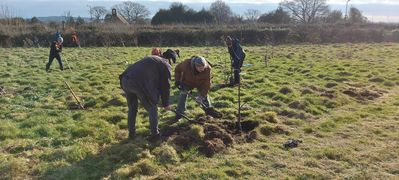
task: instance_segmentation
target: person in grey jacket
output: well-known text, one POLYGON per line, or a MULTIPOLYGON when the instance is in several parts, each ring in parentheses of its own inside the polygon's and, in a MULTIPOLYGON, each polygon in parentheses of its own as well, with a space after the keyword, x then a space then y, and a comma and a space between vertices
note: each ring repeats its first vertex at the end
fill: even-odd
POLYGON ((133 139, 136 134, 135 121, 137 113, 138 103, 138 99, 139 99, 144 108, 148 111, 149 115, 151 136, 149 140, 151 141, 155 141, 161 138, 158 127, 158 112, 157 104, 160 98, 163 106, 166 110, 170 110, 169 100, 170 92, 170 86, 169 82, 171 77, 171 67, 168 62, 168 60, 157 56, 148 56, 129 66, 120 76, 120 83, 121 87, 126 94, 129 111, 128 112, 128 120, 129 138, 133 139))

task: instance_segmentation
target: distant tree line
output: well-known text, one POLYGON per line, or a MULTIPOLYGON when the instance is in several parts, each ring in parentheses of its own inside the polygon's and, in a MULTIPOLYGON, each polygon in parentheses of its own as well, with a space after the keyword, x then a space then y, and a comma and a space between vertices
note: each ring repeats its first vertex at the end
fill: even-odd
MULTIPOLYGON (((367 18, 363 15, 361 11, 355 7, 350 7, 349 13, 344 15, 340 10, 331 10, 325 0, 282 0, 277 8, 263 14, 257 9, 247 9, 243 15, 235 14, 227 4, 222 0, 217 0, 210 4, 209 10, 204 8, 200 11, 196 11, 189 7, 181 3, 172 3, 168 9, 161 9, 150 19, 150 12, 148 8, 140 3, 129 1, 125 1, 114 5, 111 9, 116 9, 119 15, 123 16, 130 24, 149 24, 153 25, 172 24, 186 24, 190 25, 201 24, 220 24, 253 23, 284 24, 316 24, 325 23, 329 24, 342 23, 348 23, 355 24, 368 22, 367 18)), ((15 24, 26 22, 33 24, 40 23, 39 19, 34 17, 29 20, 24 19, 13 16, 12 10, 4 5, 0 5, 0 23, 15 24)), ((89 13, 92 22, 99 23, 107 20, 110 16, 110 11, 103 6, 89 6, 89 13)), ((64 14, 64 22, 68 25, 78 26, 86 23, 84 19, 80 17, 74 17, 69 11, 64 14)), ((50 22, 51 25, 56 22, 50 22)))
MULTIPOLYGON (((326 0, 283 0, 276 9, 265 13, 261 14, 259 10, 253 9, 247 9, 245 13, 242 15, 235 14, 227 4, 222 0, 217 0, 210 4, 209 10, 204 8, 200 11, 196 11, 189 7, 179 2, 172 3, 168 9, 161 9, 150 19, 148 18, 150 14, 148 8, 136 2, 126 1, 112 7, 117 9, 119 14, 126 18, 131 24, 144 23, 151 23, 152 25, 173 24, 223 24, 246 23, 288 24, 292 23, 303 24, 330 23, 366 23, 367 19, 360 10, 354 7, 350 7, 349 13, 344 15, 340 10, 331 10, 326 0)), ((89 12, 94 22, 100 22, 102 17, 106 15, 108 11, 105 7, 99 6, 93 6, 95 7, 90 7, 89 12)))
POLYGON ((181 3, 172 3, 169 9, 162 9, 157 12, 153 17, 151 20, 151 24, 155 25, 164 24, 199 24, 203 23, 210 24, 215 22, 216 20, 214 16, 208 11, 204 9, 198 12, 190 8, 189 8, 181 3))
MULTIPOLYGON (((326 23, 330 24, 341 23, 349 23, 351 24, 366 23, 367 19, 357 7, 350 7, 348 14, 344 14, 339 10, 332 10, 326 2, 328 0, 283 0, 276 9, 262 14, 259 10, 253 9, 247 9, 243 15, 235 14, 227 4, 222 0, 217 0, 210 4, 209 9, 202 9, 197 11, 181 3, 172 3, 168 9, 161 9, 150 19, 150 12, 147 7, 139 3, 131 1, 125 1, 111 7, 117 10, 118 14, 122 16, 131 24, 149 24, 153 25, 172 24, 186 24, 190 25, 199 24, 221 24, 254 23, 283 24, 315 24, 326 23)), ((34 24, 41 22, 35 16, 29 20, 14 17, 11 10, 6 6, 2 5, 0 8, 0 23, 14 23, 26 22, 34 24), (13 22, 9 21, 13 18, 13 22)), ((100 23, 110 17, 110 11, 102 6, 89 6, 89 13, 92 22, 100 23)), ((79 26, 87 22, 81 17, 73 17, 69 11, 64 14, 64 20, 67 25, 79 26)))

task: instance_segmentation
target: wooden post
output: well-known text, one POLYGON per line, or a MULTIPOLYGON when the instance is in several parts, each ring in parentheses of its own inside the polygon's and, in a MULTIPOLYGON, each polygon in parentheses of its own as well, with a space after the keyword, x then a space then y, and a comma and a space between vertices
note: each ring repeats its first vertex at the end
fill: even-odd
POLYGON ((84 107, 77 97, 74 92, 66 81, 64 82, 68 88, 75 99, 78 103, 80 107, 80 108, 85 109, 84 107))
POLYGON ((62 28, 64 32, 65 30, 65 21, 62 21, 62 28))

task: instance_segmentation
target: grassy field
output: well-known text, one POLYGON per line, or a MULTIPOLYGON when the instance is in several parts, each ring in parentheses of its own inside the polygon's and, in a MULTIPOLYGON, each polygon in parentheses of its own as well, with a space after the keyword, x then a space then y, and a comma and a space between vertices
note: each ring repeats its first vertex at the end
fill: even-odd
MULTIPOLYGON (((224 47, 181 47, 182 58, 177 61, 196 55, 205 56, 213 65, 213 86, 210 95, 216 108, 225 114, 223 119, 208 119, 207 125, 190 125, 186 120, 170 126, 167 122, 175 115, 170 112, 160 111, 160 125, 162 129, 181 129, 178 133, 171 136, 163 143, 150 143, 145 139, 149 134, 148 114, 140 107, 137 123, 139 137, 132 141, 127 140, 127 105, 119 85, 118 75, 130 64, 149 54, 151 48, 64 48, 63 55, 66 70, 60 72, 57 61, 53 61, 51 73, 44 72, 49 49, 45 48, 22 49, 24 48, 0 49, 0 85, 5 90, 0 96, 0 179, 126 179, 130 178, 227 179, 231 178, 266 179, 270 178, 309 179, 399 179, 399 56, 399 44, 334 44, 330 45, 287 45, 274 47, 272 56, 270 47, 246 47, 247 57, 242 73, 242 100, 245 104, 242 112, 243 122, 257 122, 254 131, 232 135, 234 142, 230 144, 214 143, 220 149, 212 156, 202 153, 201 148, 206 137, 205 131, 212 123, 219 124, 236 122, 237 104, 237 87, 221 88, 217 85, 223 84, 230 69, 227 61, 229 57, 224 47), (86 108, 79 110, 73 97, 64 83, 69 83, 86 108), (285 149, 282 144, 291 138, 304 141, 296 148, 285 149), (178 143, 182 136, 190 138, 190 143, 178 143), (265 65, 265 51, 269 52, 269 63, 265 65)), ((188 117, 202 117, 203 113, 193 100, 188 100, 188 117)), ((175 107, 177 102, 178 92, 174 87, 171 100, 175 107)))

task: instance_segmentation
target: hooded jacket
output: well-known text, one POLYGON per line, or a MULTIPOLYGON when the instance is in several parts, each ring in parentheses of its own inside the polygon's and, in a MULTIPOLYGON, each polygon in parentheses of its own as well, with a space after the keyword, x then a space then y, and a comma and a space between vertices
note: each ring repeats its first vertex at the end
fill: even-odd
POLYGON ((187 59, 177 65, 175 69, 175 73, 174 76, 176 81, 180 81, 185 85, 191 88, 197 88, 202 97, 206 97, 210 89, 211 81, 211 67, 207 62, 207 64, 204 71, 199 73, 195 69, 194 64, 191 59, 187 59))

